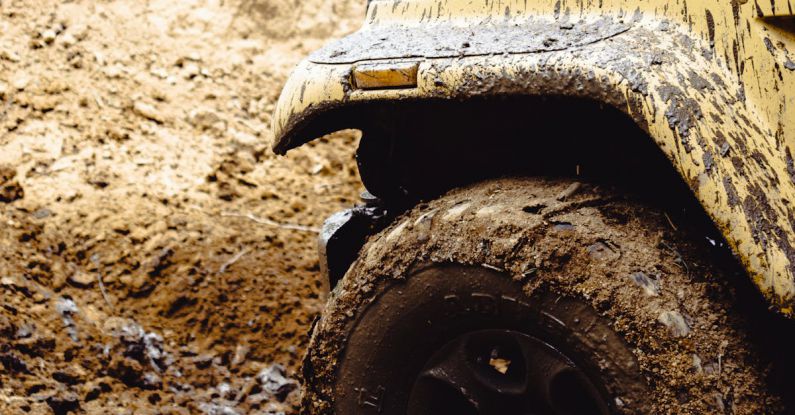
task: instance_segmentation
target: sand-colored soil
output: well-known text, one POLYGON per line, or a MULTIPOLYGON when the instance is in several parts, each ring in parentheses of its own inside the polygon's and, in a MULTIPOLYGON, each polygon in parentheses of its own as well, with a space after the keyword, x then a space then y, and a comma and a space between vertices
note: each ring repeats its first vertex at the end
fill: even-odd
POLYGON ((0 414, 90 413, 95 414, 271 414, 296 412, 295 379, 310 326, 323 307, 314 231, 325 217, 356 202, 360 187, 353 157, 357 138, 354 133, 339 133, 280 158, 271 154, 271 111, 289 71, 304 55, 331 39, 356 29, 364 12, 365 0, 180 0, 55 1, 20 0, 0 2, 0 303, 0 414), (277 226, 273 223, 302 225, 305 230, 277 226))

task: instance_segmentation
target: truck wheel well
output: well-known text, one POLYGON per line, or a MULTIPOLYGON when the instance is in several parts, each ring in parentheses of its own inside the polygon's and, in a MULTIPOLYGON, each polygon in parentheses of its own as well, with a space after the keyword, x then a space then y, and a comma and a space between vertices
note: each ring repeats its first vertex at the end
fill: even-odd
POLYGON ((359 108, 355 117, 346 120, 367 119, 367 127, 361 126, 362 137, 357 155, 362 180, 371 192, 384 201, 390 216, 397 215, 423 201, 434 199, 454 188, 478 181, 505 176, 580 177, 582 181, 618 187, 618 194, 629 194, 650 206, 655 206, 668 215, 672 229, 688 227, 691 235, 704 235, 700 243, 709 245, 710 261, 727 270, 725 276, 736 290, 740 312, 755 322, 750 336, 759 340, 759 346, 776 361, 771 377, 776 385, 787 385, 795 368, 795 358, 778 338, 768 334, 793 332, 793 321, 769 312, 768 302, 761 297, 721 234, 657 142, 629 116, 614 107, 592 100, 552 96, 492 97, 453 103, 449 101, 398 102, 376 107, 359 108))
POLYGON ((362 128, 363 135, 357 155, 363 182, 369 191, 399 209, 410 207, 419 201, 434 198, 453 188, 486 179, 507 176, 579 177, 584 181, 610 184, 669 208, 701 208, 689 188, 654 140, 627 115, 611 106, 585 99, 553 96, 511 96, 478 98, 460 102, 436 101, 397 102, 367 108, 368 126, 362 128))

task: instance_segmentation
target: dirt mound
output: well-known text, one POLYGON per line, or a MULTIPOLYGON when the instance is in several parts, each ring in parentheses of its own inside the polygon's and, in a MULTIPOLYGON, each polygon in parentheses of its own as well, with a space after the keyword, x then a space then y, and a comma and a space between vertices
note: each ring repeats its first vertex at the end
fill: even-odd
POLYGON ((353 156, 357 135, 343 132, 296 151, 288 158, 277 158, 268 151, 272 139, 270 113, 289 70, 311 49, 358 26, 365 1, 324 2, 315 0, 297 3, 287 0, 58 2, 18 0, 2 4, 0 51, 0 229, 0 365, 0 411, 4 413, 199 413, 214 414, 295 412, 297 399, 294 377, 310 326, 322 307, 314 231, 326 215, 352 204, 360 191, 353 156), (303 232, 279 224, 303 225, 303 232))

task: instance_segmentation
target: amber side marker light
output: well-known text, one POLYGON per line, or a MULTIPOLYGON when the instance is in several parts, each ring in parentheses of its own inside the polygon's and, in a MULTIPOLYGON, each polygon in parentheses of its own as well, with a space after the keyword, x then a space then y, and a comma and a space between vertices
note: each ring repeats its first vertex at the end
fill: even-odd
POLYGON ((417 84, 418 62, 387 62, 385 63, 361 63, 356 65, 352 70, 352 76, 354 84, 357 89, 367 90, 380 89, 395 89, 416 88, 417 84))

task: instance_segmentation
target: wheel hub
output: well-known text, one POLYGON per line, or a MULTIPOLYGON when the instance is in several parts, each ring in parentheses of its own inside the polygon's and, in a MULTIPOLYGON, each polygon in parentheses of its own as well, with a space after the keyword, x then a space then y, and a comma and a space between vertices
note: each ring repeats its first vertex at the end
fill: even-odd
POLYGON ((482 330, 467 333, 446 344, 431 357, 417 378, 411 392, 408 408, 408 415, 476 414, 493 415, 501 414, 532 415, 605 415, 610 413, 602 395, 589 378, 572 360, 549 344, 526 334, 510 330, 482 330))

